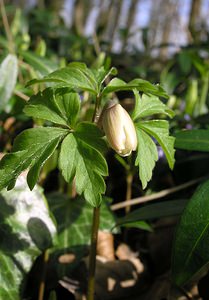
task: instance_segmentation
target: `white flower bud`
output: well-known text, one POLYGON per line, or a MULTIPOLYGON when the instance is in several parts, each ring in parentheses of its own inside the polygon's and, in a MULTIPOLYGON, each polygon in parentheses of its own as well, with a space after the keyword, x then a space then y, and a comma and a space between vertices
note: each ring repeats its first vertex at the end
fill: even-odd
POLYGON ((105 133, 108 141, 110 145, 119 155, 123 156, 127 156, 131 154, 131 152, 136 150, 137 146, 137 138, 135 128, 132 120, 127 112, 120 104, 110 103, 103 111, 101 116, 102 120, 102 126, 105 133))

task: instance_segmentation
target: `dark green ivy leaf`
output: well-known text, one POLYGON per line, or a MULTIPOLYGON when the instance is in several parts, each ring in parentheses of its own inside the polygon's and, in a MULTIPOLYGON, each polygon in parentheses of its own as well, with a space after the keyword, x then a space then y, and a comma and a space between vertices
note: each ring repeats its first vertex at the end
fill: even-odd
MULTIPOLYGON (((47 196, 50 209, 52 212, 56 220, 58 233, 58 247, 65 249, 69 247, 81 245, 89 245, 91 237, 91 231, 93 212, 91 205, 87 202, 86 202, 84 198, 79 196, 74 199, 70 199, 65 195, 59 193, 55 193, 47 196)), ((106 198, 105 196, 101 204, 100 215, 100 230, 106 231, 110 232, 115 225, 116 222, 113 214, 105 203, 106 198)), ((114 232, 116 233, 119 231, 115 228, 114 232)))
POLYGON ((0 276, 1 280, 0 289, 0 299, 17 300, 25 299, 22 294, 27 279, 27 275, 31 268, 35 260, 42 252, 44 250, 52 246, 56 233, 56 229, 50 214, 42 189, 36 186, 32 192, 28 188, 24 176, 20 176, 18 179, 17 185, 13 190, 9 191, 4 190, 0 194, 0 201, 1 205, 0 216, 0 233, 1 237, 0 244, 0 276))
POLYGON ((80 99, 78 94, 74 92, 66 92, 62 89, 57 91, 52 88, 48 88, 43 91, 31 97, 24 109, 24 112, 29 116, 46 120, 53 122, 53 123, 72 127, 75 125, 80 108, 80 99))
POLYGON ((106 176, 108 172, 106 161, 96 145, 98 141, 99 146, 101 144, 100 137, 97 135, 91 134, 93 135, 88 134, 88 138, 85 138, 85 134, 89 129, 89 133, 93 125, 92 130, 100 130, 96 129, 96 125, 92 124, 91 126, 87 123, 83 123, 77 133, 76 131, 70 134, 66 137, 62 143, 61 148, 59 159, 59 166, 66 181, 71 181, 76 175, 76 189, 79 194, 83 193, 86 200, 93 206, 99 206, 101 202, 101 196, 105 191, 105 185, 104 180, 102 176, 106 176))
POLYGON ((67 67, 60 69, 57 70, 53 72, 41 79, 36 79, 32 80, 27 84, 28 86, 36 83, 47 82, 52 82, 57 87, 64 87, 71 88, 75 90, 85 90, 90 92, 94 94, 98 94, 98 86, 97 82, 93 73, 85 64, 81 63, 70 63, 67 67))
POLYGON ((33 188, 36 182, 41 168, 45 162, 52 154, 61 140, 69 131, 64 129, 59 128, 47 127, 36 128, 28 129, 24 131, 15 139, 14 144, 12 149, 12 153, 6 154, 0 162, 0 190, 7 186, 9 190, 13 188, 17 178, 21 172, 28 168, 30 168, 27 179, 30 189, 34 189, 33 188))

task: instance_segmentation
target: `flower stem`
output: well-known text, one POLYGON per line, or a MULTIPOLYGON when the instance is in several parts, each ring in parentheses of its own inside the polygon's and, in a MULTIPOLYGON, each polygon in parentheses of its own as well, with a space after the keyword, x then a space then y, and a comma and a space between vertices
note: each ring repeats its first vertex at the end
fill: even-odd
MULTIPOLYGON (((89 255, 89 270, 88 279, 87 296, 87 300, 94 300, 95 290, 95 279, 96 259, 97 243, 98 235, 99 223, 100 211, 100 207, 94 207, 93 210, 93 220, 91 234, 90 257, 89 255)), ((96 102, 92 120, 93 123, 97 123, 99 116, 99 108, 101 100, 101 96, 99 93, 96 98, 96 102)))
POLYGON ((93 216, 93 221, 91 235, 90 258, 89 256, 89 266, 88 285, 87 296, 87 300, 94 300, 95 288, 95 277, 96 261, 96 257, 97 241, 99 225, 100 207, 94 207, 93 216))
MULTIPOLYGON (((129 201, 132 197, 132 190, 133 174, 130 172, 129 171, 126 177, 126 182, 127 186, 126 191, 126 201, 129 201)), ((130 212, 130 207, 132 206, 128 205, 125 208, 125 210, 126 214, 130 212)))
POLYGON ((99 110, 101 99, 101 95, 99 94, 98 96, 97 94, 95 107, 92 119, 92 122, 97 123, 99 116, 99 110))

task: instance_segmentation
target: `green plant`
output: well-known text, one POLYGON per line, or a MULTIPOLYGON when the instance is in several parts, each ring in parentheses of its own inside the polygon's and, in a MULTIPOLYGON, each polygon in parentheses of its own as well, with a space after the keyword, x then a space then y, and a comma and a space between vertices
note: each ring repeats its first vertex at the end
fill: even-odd
POLYGON ((75 179, 76 192, 84 197, 94 210, 90 256, 88 296, 89 300, 94 298, 94 276, 97 234, 99 222, 99 212, 102 201, 102 197, 106 189, 104 178, 108 175, 107 163, 104 154, 106 150, 106 144, 103 133, 96 125, 102 108, 108 100, 113 92, 124 90, 133 91, 135 96, 135 105, 132 115, 135 127, 138 144, 135 164, 139 167, 139 176, 144 189, 152 176, 152 171, 158 158, 155 140, 162 146, 171 169, 174 164, 174 138, 169 135, 169 124, 167 120, 150 119, 150 115, 165 115, 173 118, 173 111, 160 101, 159 97, 168 97, 160 85, 153 85, 149 82, 141 79, 135 79, 128 83, 116 77, 105 85, 106 78, 117 74, 114 68, 107 70, 103 67, 97 69, 88 69, 84 63, 71 63, 66 67, 53 72, 40 79, 34 79, 27 84, 48 83, 52 85, 32 96, 25 106, 24 111, 26 115, 38 119, 44 120, 43 126, 25 130, 16 137, 11 153, 5 155, 0 163, 0 189, 7 187, 8 191, 15 186, 16 180, 23 170, 28 169, 27 180, 29 186, 32 190, 39 178, 40 170, 57 148, 59 152, 58 167, 66 181, 70 183, 75 179), (81 117, 82 107, 87 104, 81 99, 80 92, 87 92, 91 95, 88 98, 89 105, 92 109, 92 122, 84 122, 81 117), (149 117, 146 121, 142 119, 149 117))

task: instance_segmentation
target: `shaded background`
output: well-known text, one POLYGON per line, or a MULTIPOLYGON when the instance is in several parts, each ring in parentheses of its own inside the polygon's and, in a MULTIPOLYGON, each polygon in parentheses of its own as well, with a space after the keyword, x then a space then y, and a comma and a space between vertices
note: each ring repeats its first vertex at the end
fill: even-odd
MULTIPOLYGON (((45 22, 45 28, 38 32, 40 36, 45 33, 40 31, 51 30, 53 26, 64 23, 69 34, 73 33, 87 38, 90 44, 93 40, 95 33, 103 43, 101 46, 103 50, 119 53, 126 51, 130 52, 137 51, 145 51, 159 57, 164 58, 179 50, 179 47, 194 43, 207 42, 208 37, 209 19, 209 0, 144 0, 116 0, 112 1, 108 0, 58 0, 54 1, 34 0, 6 0, 5 3, 9 5, 15 4, 15 6, 23 9, 25 17, 31 19, 31 12, 37 17, 39 22, 45 22), (42 13, 47 11, 52 14, 50 20, 46 20, 42 13)), ((64 32, 58 32, 62 36, 64 32)))

